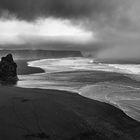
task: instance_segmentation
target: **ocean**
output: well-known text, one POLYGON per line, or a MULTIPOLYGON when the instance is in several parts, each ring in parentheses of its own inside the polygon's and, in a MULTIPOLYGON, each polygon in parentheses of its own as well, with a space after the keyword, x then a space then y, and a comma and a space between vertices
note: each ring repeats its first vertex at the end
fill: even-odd
POLYGON ((28 62, 28 66, 41 68, 46 71, 43 73, 24 75, 19 75, 19 80, 17 84, 18 87, 31 88, 51 89, 64 90, 74 92, 76 92, 81 95, 88 98, 108 103, 117 107, 121 109, 125 113, 132 118, 140 122, 140 64, 110 64, 98 62, 91 58, 77 57, 68 57, 66 58, 58 58, 44 59, 33 61, 28 62))

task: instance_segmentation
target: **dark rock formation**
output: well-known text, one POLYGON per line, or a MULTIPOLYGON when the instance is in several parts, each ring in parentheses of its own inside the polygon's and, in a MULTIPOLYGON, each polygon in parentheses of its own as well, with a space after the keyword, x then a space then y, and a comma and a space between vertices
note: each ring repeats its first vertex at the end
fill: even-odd
POLYGON ((0 81, 13 82, 18 80, 17 73, 17 64, 14 62, 12 54, 8 54, 6 57, 2 57, 1 59, 0 66, 0 81))

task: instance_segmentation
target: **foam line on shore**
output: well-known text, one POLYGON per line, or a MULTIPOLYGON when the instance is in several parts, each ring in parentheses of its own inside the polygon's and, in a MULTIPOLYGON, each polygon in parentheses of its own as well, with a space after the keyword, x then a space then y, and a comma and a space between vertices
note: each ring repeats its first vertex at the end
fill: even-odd
POLYGON ((140 121, 140 114, 137 113, 137 116, 133 115, 132 115, 133 110, 130 109, 131 105, 132 106, 136 109, 134 110, 140 110, 139 106, 135 106, 128 102, 132 101, 136 102, 139 102, 140 101, 140 97, 133 97, 133 98, 126 95, 125 94, 123 98, 123 95, 115 95, 115 92, 120 92, 120 93, 124 91, 125 92, 131 92, 129 91, 136 93, 134 92, 139 92, 140 94, 140 90, 137 88, 133 88, 129 86, 128 87, 123 85, 119 85, 120 86, 119 88, 116 88, 118 86, 118 85, 111 85, 111 83, 107 83, 101 83, 93 85, 86 86, 80 89, 80 90, 79 94, 85 97, 96 100, 110 104, 122 110, 125 114, 138 121, 140 121), (128 90, 122 88, 131 88, 134 90, 128 90), (130 104, 130 107, 126 105, 128 104, 126 103, 130 104), (113 89, 113 86, 115 87, 116 89, 113 89), (118 89, 120 88, 120 90, 118 89), (124 101, 126 102, 123 102, 124 101))
POLYGON ((43 59, 34 61, 30 61, 28 62, 28 66, 32 67, 36 67, 41 68, 47 72, 47 73, 52 72, 70 71, 71 70, 98 70, 102 71, 115 72, 127 74, 134 74, 139 75, 140 73, 140 65, 136 64, 109 64, 93 62, 95 61, 91 58, 75 57, 69 57, 67 58, 60 58, 54 59, 56 58, 50 59, 43 59))
MULTIPOLYGON (((83 70, 97 70, 122 73, 129 74, 138 74, 139 72, 139 65, 133 65, 135 67, 131 69, 132 65, 112 64, 108 64, 94 63, 92 59, 84 58, 61 58, 59 59, 46 59, 34 61, 27 62, 30 67, 38 67, 43 69, 47 72, 45 73, 62 72, 68 71, 83 70)), ((65 91, 76 92, 85 97, 86 97, 103 102, 105 102, 115 106, 122 110, 129 116, 130 116, 128 112, 129 112, 128 108, 125 107, 121 105, 118 101, 125 100, 129 101, 130 100, 140 100, 136 97, 126 97, 126 95, 123 99, 123 96, 111 97, 113 95, 109 93, 112 88, 112 84, 110 83, 107 85, 103 81, 103 85, 105 86, 108 86, 108 88, 104 88, 96 92, 96 96, 90 95, 92 96, 83 95, 80 90, 77 89, 77 90, 70 88, 66 87, 66 88, 59 85, 47 86, 47 88, 41 87, 38 88, 50 89, 65 90, 65 91), (99 93, 101 93, 103 92, 104 94, 99 95, 99 93), (110 88, 109 86, 110 84, 110 88)), ((120 94, 122 91, 125 92, 140 92, 140 88, 135 87, 131 86, 123 85, 115 85, 113 88, 114 89, 110 92, 116 92, 116 93, 120 94), (118 92, 121 91, 120 93, 118 92)), ((86 89, 89 89, 93 87, 93 85, 89 85, 91 86, 85 86, 80 89, 85 89, 88 91, 85 92, 91 92, 92 94, 92 91, 89 91, 86 89)), ((27 85, 26 85, 22 87, 27 87, 27 85)), ((98 85, 94 85, 94 87, 96 86, 98 85)))

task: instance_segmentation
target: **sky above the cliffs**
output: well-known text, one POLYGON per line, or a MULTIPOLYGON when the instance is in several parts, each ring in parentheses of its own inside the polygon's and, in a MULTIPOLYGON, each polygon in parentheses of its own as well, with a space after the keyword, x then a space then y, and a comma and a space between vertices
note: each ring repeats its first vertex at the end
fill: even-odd
POLYGON ((100 58, 106 58, 111 59, 122 58, 140 58, 140 13, 140 0, 23 0, 0 0, 0 44, 1 48, 5 48, 10 46, 14 49, 14 46, 21 48, 24 46, 32 46, 32 48, 38 48, 51 49, 50 45, 54 49, 68 49, 85 50, 90 52, 95 49, 99 50, 96 56, 100 58), (57 43, 62 45, 56 45, 57 43))

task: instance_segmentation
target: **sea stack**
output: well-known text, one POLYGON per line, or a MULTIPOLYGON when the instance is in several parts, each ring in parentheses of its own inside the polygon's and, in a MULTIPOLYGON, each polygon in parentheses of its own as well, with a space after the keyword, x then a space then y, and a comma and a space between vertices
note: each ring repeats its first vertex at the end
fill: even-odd
POLYGON ((14 62, 12 54, 8 54, 7 56, 1 58, 0 65, 0 81, 3 82, 3 81, 8 82, 16 82, 18 80, 17 71, 17 64, 14 62))

